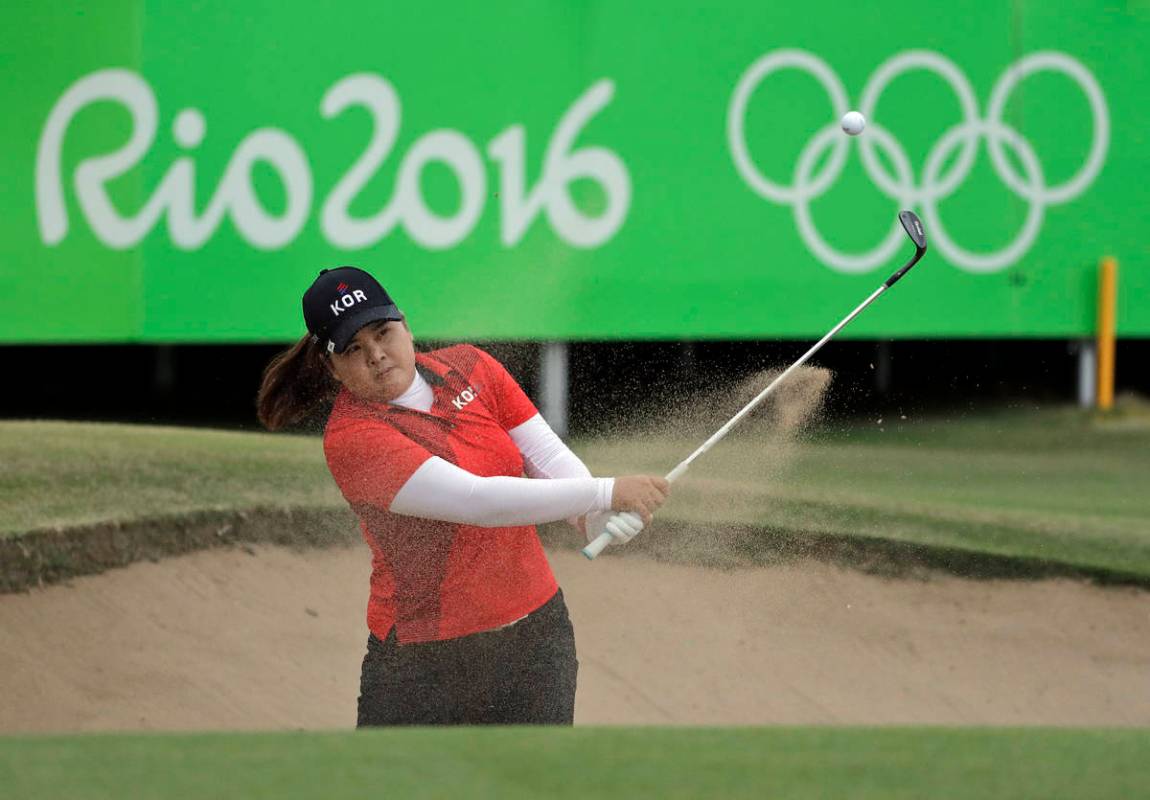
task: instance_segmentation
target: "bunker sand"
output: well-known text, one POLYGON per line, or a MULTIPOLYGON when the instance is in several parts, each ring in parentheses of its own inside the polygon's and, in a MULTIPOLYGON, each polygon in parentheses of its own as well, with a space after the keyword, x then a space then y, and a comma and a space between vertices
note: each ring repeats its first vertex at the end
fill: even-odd
MULTIPOLYGON (((1150 725, 1150 593, 1128 588, 1102 588, 1072 581, 1012 582, 936 578, 926 581, 884 579, 812 561, 728 571, 657 562, 641 556, 585 561, 572 550, 549 552, 573 615, 581 663, 576 722, 583 724, 959 724, 1150 725)), ((265 546, 212 550, 125 568, 24 594, 0 596, 0 733, 40 731, 344 728, 353 726, 359 664, 366 635, 363 619, 370 557, 362 546, 302 551, 265 546)))

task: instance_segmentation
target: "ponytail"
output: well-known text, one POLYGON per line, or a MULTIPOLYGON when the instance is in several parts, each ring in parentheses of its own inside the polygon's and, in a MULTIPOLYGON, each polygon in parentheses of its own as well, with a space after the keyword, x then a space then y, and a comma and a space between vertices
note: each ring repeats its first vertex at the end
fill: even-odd
POLYGON ((300 424, 319 411, 321 407, 333 399, 339 386, 330 374, 322 348, 309 333, 287 350, 277 355, 265 368, 257 398, 257 415, 264 427, 273 431, 300 424))

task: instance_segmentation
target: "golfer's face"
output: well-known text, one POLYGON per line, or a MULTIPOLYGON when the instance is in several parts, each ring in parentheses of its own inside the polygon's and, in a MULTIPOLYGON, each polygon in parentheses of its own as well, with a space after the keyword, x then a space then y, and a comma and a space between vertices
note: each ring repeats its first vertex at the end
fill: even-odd
POLYGON ((389 402, 402 394, 410 385, 414 377, 415 359, 412 335, 404 323, 396 321, 379 321, 365 326, 359 330, 343 353, 333 353, 331 357, 332 375, 356 396, 375 402, 389 402))

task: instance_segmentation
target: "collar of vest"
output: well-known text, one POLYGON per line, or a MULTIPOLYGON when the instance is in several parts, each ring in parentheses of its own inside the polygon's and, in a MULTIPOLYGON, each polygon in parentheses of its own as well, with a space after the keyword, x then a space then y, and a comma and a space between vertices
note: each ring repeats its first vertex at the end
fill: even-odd
MULTIPOLYGON (((415 370, 433 387, 441 387, 447 384, 447 376, 453 369, 450 365, 425 353, 416 353, 415 370)), ((343 402, 351 404, 367 410, 374 414, 387 414, 397 412, 404 413, 410 410, 388 404, 382 404, 361 400, 344 387, 341 387, 337 399, 343 398, 343 402)))
POLYGON ((415 368, 418 373, 432 386, 441 386, 445 384, 445 376, 449 369, 447 365, 441 363, 423 354, 417 354, 415 368))

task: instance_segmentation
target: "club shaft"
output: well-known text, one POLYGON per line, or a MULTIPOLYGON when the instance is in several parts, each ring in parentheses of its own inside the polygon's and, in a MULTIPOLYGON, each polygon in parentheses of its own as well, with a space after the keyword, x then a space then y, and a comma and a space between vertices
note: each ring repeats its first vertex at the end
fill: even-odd
MULTIPOLYGON (((741 421, 749 414, 782 382, 793 372, 804 364, 841 330, 882 294, 904 276, 925 254, 927 247, 926 239, 921 222, 913 212, 905 210, 899 213, 899 220, 916 246, 915 255, 836 325, 700 446, 665 476, 668 482, 672 483, 687 472, 693 462, 720 441, 741 421)), ((614 536, 605 530, 581 551, 589 559, 595 559, 608 545, 614 536)))
POLYGON ((803 365, 831 339, 885 291, 888 287, 885 283, 877 289, 783 372, 779 375, 762 391, 684 460, 665 476, 668 481, 673 482, 684 473, 696 459, 708 451, 769 396, 773 390, 793 372, 803 365))
MULTIPOLYGON (((782 382, 793 372, 809 360, 814 354, 876 299, 890 287, 891 283, 884 283, 792 364, 752 400, 692 453, 665 476, 668 483, 673 483, 687 471, 693 461, 706 452, 722 439, 744 418, 750 413, 782 382)), ((589 559, 594 559, 607 547, 613 537, 610 533, 604 532, 582 550, 583 554, 589 559)))

